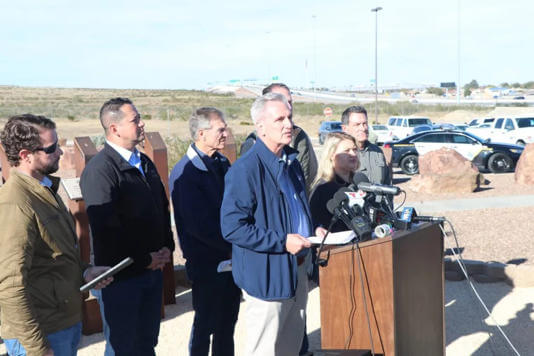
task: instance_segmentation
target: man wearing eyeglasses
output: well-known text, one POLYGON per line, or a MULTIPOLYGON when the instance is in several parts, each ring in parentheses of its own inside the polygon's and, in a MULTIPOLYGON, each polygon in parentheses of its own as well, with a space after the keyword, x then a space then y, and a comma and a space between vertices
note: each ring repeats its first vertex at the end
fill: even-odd
POLYGON ((169 260, 174 247, 173 235, 170 225, 169 205, 164 186, 154 164, 148 157, 137 150, 136 146, 144 140, 144 123, 132 101, 126 98, 116 98, 106 101, 100 111, 100 120, 106 136, 106 142, 103 149, 91 159, 82 173, 80 184, 91 228, 95 262, 115 265, 128 256, 135 260, 132 265, 115 275, 115 283, 98 295, 106 340, 105 355, 153 355, 158 340, 162 299, 162 269, 169 260))
MULTIPOLYGON (((90 267, 81 262, 73 220, 61 199, 56 195, 59 179, 48 175, 57 171, 62 150, 58 146, 58 141, 54 122, 44 117, 26 114, 10 118, 0 135, 0 139, 11 167, 10 177, 0 191, 0 300, 2 336, 9 355, 75 355, 81 334, 81 296, 79 290, 82 283, 90 281, 110 267, 90 267)), ((100 289, 110 283, 112 279, 108 279, 96 286, 100 289)))

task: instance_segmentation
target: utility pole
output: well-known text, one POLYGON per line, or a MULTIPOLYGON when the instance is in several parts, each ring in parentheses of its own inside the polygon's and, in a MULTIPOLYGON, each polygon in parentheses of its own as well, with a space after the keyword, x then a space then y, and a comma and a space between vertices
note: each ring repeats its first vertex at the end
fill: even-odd
POLYGON ((376 7, 376 8, 371 9, 371 12, 375 12, 375 79, 375 118, 374 123, 377 124, 378 122, 378 90, 377 71, 377 47, 378 35, 377 37, 378 29, 377 25, 378 21, 378 11, 382 10, 384 8, 380 7, 376 7))

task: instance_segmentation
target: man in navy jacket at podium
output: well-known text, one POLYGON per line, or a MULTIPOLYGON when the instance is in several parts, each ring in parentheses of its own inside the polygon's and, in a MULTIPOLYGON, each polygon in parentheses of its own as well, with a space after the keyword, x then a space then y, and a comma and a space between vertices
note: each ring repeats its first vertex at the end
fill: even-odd
POLYGON ((293 127, 290 108, 284 95, 270 93, 257 98, 251 108, 251 115, 255 125, 258 139, 255 145, 231 167, 225 178, 225 192, 221 209, 221 227, 224 238, 232 244, 232 270, 235 283, 243 289, 247 306, 246 314, 247 338, 246 354, 263 356, 298 355, 303 338, 307 297, 307 283, 306 264, 310 262, 310 242, 306 239, 313 233, 304 177, 299 163, 296 159, 297 152, 288 146, 291 141, 293 127))

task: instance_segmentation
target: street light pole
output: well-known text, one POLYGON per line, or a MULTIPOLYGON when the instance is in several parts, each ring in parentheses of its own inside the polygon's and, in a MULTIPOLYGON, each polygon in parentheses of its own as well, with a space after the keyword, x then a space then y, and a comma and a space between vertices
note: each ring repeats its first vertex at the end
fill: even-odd
POLYGON ((313 88, 314 98, 314 102, 318 101, 317 100, 316 88, 317 78, 317 62, 316 57, 317 59, 316 50, 316 21, 317 17, 316 15, 312 15, 313 23, 313 53, 314 69, 313 88))
POLYGON ((461 6, 460 1, 462 0, 458 0, 458 6, 457 11, 458 9, 457 20, 457 62, 458 60, 457 67, 457 92, 456 94, 457 98, 457 102, 458 106, 460 104, 461 86, 460 79, 461 81, 461 72, 460 68, 461 64, 461 42, 460 44, 461 36, 461 6))
MULTIPOLYGON (((267 55, 267 73, 266 78, 267 84, 268 86, 271 81, 271 63, 270 56, 267 55)), ((265 53, 270 53, 270 31, 266 31, 265 34, 265 39, 266 37, 265 43, 266 49, 265 53)))
POLYGON ((378 102, 377 98, 378 94, 377 70, 377 43, 378 39, 377 34, 378 11, 379 11, 383 9, 382 7, 378 7, 371 9, 371 12, 375 12, 375 117, 374 124, 378 123, 378 102))

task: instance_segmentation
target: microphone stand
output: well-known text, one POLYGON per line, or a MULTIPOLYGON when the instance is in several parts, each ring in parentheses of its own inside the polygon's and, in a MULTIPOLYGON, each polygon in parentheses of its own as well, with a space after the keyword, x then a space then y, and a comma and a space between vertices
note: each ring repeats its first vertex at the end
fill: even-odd
MULTIPOLYGON (((371 348, 371 352, 373 356, 375 355, 374 346, 371 328, 371 323, 367 303, 365 292, 365 286, 364 284, 362 266, 363 262, 361 259, 361 251, 359 245, 359 233, 353 225, 349 216, 346 216, 339 207, 335 207, 334 214, 328 228, 327 232, 322 240, 317 256, 320 256, 324 246, 325 241, 334 223, 340 219, 355 233, 357 237, 353 243, 353 252, 355 246, 358 257, 358 266, 362 295, 368 330, 371 348)), ((328 252, 326 259, 322 259, 318 258, 317 262, 319 266, 324 267, 328 266, 328 261, 330 257, 330 249, 328 252)), ((354 251, 351 255, 352 263, 351 271, 354 271, 354 251)), ((352 324, 353 312, 351 309, 351 318, 349 322, 352 324)), ((349 335, 348 344, 353 335, 349 335)), ((355 310, 353 305, 353 309, 355 310)))
POLYGON ((328 227, 327 231, 322 240, 317 253, 317 264, 322 267, 326 267, 328 265, 328 261, 330 256, 330 250, 328 250, 326 259, 320 258, 322 252, 324 248, 325 241, 331 230, 334 224, 339 220, 338 214, 339 212, 337 208, 336 210, 336 214, 333 215, 328 227))

